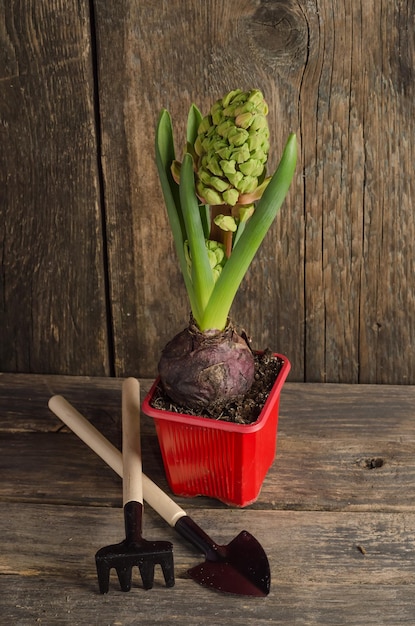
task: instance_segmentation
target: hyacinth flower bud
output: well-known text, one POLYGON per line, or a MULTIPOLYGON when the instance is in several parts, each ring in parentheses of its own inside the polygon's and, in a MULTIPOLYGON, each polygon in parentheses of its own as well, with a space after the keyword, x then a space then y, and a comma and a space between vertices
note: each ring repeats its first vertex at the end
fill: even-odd
MULTIPOLYGON (((225 250, 223 244, 213 240, 206 239, 205 242, 209 263, 213 273, 214 281, 216 282, 226 262, 225 250)), ((192 276, 192 260, 188 240, 184 244, 184 252, 187 266, 187 270, 190 277, 192 276)))
POLYGON ((234 217, 230 215, 219 214, 214 218, 214 223, 221 228, 221 230, 228 232, 235 232, 237 229, 237 225, 234 217))
POLYGON ((260 198, 265 187, 264 183, 269 145, 269 131, 266 118, 268 107, 261 92, 257 89, 249 91, 235 90, 230 92, 212 106, 207 116, 202 119, 194 145, 196 177, 196 187, 199 198, 206 204, 223 205, 249 204, 260 198))

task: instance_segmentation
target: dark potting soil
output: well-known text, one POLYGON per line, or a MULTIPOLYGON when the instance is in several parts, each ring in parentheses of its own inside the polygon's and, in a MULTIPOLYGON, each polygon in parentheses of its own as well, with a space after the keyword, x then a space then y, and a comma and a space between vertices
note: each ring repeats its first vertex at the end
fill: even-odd
POLYGON ((154 408, 196 416, 200 416, 213 419, 243 424, 250 424, 256 421, 268 397, 274 383, 282 366, 283 362, 279 357, 275 357, 271 350, 267 349, 263 353, 255 354, 255 375, 254 382, 248 393, 227 403, 215 403, 204 409, 195 411, 174 403, 166 394, 159 383, 151 404, 154 408))

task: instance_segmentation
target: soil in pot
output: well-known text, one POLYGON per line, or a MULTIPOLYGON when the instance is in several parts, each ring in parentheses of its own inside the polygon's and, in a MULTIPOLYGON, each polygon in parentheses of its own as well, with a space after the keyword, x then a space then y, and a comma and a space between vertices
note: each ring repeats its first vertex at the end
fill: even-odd
POLYGON ((186 407, 176 404, 168 397, 159 383, 151 403, 153 408, 202 417, 242 424, 251 424, 257 420, 283 364, 282 360, 274 355, 268 348, 265 352, 254 353, 255 363, 255 377, 251 388, 245 395, 238 397, 227 403, 215 403, 204 409, 195 411, 186 407))

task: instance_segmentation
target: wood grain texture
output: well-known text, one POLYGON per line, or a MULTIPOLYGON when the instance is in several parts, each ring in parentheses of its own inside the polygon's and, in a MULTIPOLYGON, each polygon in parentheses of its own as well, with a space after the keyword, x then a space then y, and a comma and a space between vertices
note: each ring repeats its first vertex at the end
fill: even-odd
MULTIPOLYGON (((276 458, 264 482, 259 498, 251 508, 262 510, 298 510, 415 512, 415 497, 412 487, 415 480, 415 461, 412 450, 415 438, 414 408, 415 404, 415 388, 411 386, 331 385, 286 383, 281 399, 276 458)), ((75 436, 66 429, 61 422, 47 407, 48 398, 55 393, 61 393, 116 446, 121 448, 121 379, 11 375, 0 375, 0 427, 2 440, 0 498, 20 502, 37 502, 40 495, 43 502, 76 504, 80 500, 91 505, 110 506, 121 505, 120 479, 75 436), (86 482, 73 480, 77 472, 89 478, 86 482), (45 466, 54 477, 53 481, 45 480, 45 466), (36 446, 32 446, 35 431, 36 446), (20 486, 15 492, 14 483, 20 486)), ((163 488, 167 487, 153 420, 142 415, 143 461, 144 471, 163 488)), ((190 499, 178 498, 184 508, 203 508, 209 501, 209 506, 221 509, 226 508, 221 503, 203 498, 190 499)), ((142 395, 148 389, 149 381, 141 380, 142 395)))
POLYGON ((50 1, 41 3, 3 3, 0 9, 1 75, 0 103, 1 135, 0 168, 1 175, 0 228, 0 367, 1 371, 48 372, 102 375, 110 372, 107 330, 104 264, 98 175, 88 3, 50 1))
MULTIPOLYGON (((22 508, 17 505, 8 505, 7 518, 9 524, 4 524, 4 508, 0 505, 0 531, 4 540, 1 562, 2 585, 1 608, 14 623, 28 624, 36 618, 58 624, 76 624, 94 623, 94 615, 106 623, 133 624, 137 619, 137 605, 141 620, 147 624, 236 624, 256 624, 352 625, 371 624, 381 626, 392 624, 410 624, 413 619, 411 596, 415 584, 413 570, 414 548, 407 535, 415 530, 413 516, 380 514, 375 518, 359 514, 338 514, 314 513, 307 516, 293 512, 282 512, 259 518, 255 512, 246 512, 242 523, 256 536, 272 559, 271 563, 272 591, 266 599, 223 596, 198 586, 186 576, 186 569, 203 561, 201 556, 150 511, 146 511, 145 536, 156 540, 161 537, 174 542, 176 585, 171 589, 166 588, 160 571, 156 568, 154 589, 146 592, 140 588, 138 574, 133 573, 133 588, 129 594, 121 594, 114 575, 108 596, 99 596, 94 559, 95 551, 109 542, 121 540, 124 532, 121 509, 104 509, 81 506, 52 507, 45 505, 26 505, 31 522, 30 526, 21 525, 22 508), (356 546, 365 547, 364 556, 356 546)), ((226 543, 241 530, 241 519, 230 520, 229 511, 211 514, 202 511, 193 517, 219 542, 226 543)))
POLYGON ((290 381, 404 384, 415 384, 415 220, 413 211, 415 111, 415 8, 411 0, 172 0, 75 3, 47 0, 41 4, 12 2, 1 8, 0 96, 1 170, 0 304, 0 371, 43 372, 153 377, 162 346, 188 322, 189 308, 173 247, 155 167, 154 132, 160 108, 167 107, 173 116, 177 154, 181 154, 189 105, 194 101, 204 113, 214 100, 233 87, 261 87, 270 105, 271 146, 270 171, 274 170, 289 131, 297 132, 300 157, 295 178, 286 202, 245 278, 231 316, 248 331, 255 348, 269 347, 288 356, 292 364, 290 381))
MULTIPOLYGON (((367 89, 363 109, 365 123, 365 150, 366 176, 364 197, 364 251, 365 263, 362 269, 361 324, 360 358, 361 364, 361 382, 407 383, 414 379, 415 371, 414 347, 415 343, 415 292, 414 287, 415 265, 415 224, 413 207, 414 187, 414 162, 415 108, 414 104, 415 74, 415 8, 412 2, 389 2, 374 5, 370 20, 375 16, 376 28, 371 27, 372 45, 365 64, 371 66, 372 72, 367 72, 367 89), (392 370, 390 361, 395 364, 392 370)), ((364 40, 368 38, 369 14, 364 4, 365 27, 364 40)))
MULTIPOLYGON (((282 396, 277 456, 257 503, 244 509, 231 508, 208 498, 174 498, 217 543, 227 543, 244 528, 259 540, 270 560, 271 591, 267 599, 222 595, 197 585, 186 573, 188 568, 203 562, 203 557, 149 508, 145 506, 143 537, 154 540, 172 540, 174 547, 176 586, 167 590, 160 570, 156 567, 154 589, 143 591, 138 573, 133 572, 133 586, 129 594, 122 593, 113 573, 108 595, 99 595, 94 558, 97 549, 124 538, 121 481, 46 408, 50 393, 61 393, 75 404, 103 433, 119 446, 121 379, 0 374, 0 536, 2 540, 0 556, 0 622, 24 626, 36 623, 78 626, 86 624, 171 624, 256 626, 298 624, 302 626, 387 626, 413 623, 415 505, 413 494, 415 464, 413 459, 415 386, 312 384, 287 383, 282 396), (368 463, 383 458, 384 464, 368 463)), ((151 421, 143 419, 143 467, 163 489, 167 488, 151 421)), ((149 384, 142 380, 142 391, 149 384)))
POLYGON ((319 3, 308 13, 310 47, 300 97, 307 106, 302 107, 303 163, 305 178, 306 255, 306 381, 329 381, 406 383, 411 380, 414 364, 414 221, 411 198, 413 194, 413 142, 407 140, 414 135, 413 63, 415 58, 414 29, 415 17, 413 3, 408 2, 341 2, 319 3))

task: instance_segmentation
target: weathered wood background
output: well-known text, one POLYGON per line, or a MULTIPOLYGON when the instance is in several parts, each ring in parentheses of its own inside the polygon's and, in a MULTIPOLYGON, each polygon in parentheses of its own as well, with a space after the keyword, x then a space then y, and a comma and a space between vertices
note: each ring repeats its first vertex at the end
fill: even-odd
POLYGON ((161 346, 187 322, 188 308, 163 207, 154 162, 154 128, 161 107, 171 110, 179 149, 189 105, 194 101, 205 112, 212 101, 231 88, 260 87, 269 102, 273 152, 269 167, 274 168, 289 131, 297 132, 300 158, 291 193, 247 277, 232 314, 247 329, 256 348, 268 346, 287 355, 293 365, 290 380, 415 384, 415 219, 414 215, 415 107, 415 10, 413 0, 122 0, 118 2, 70 0, 3 0, 0 5, 0 176, 0 371, 73 374, 154 376, 161 346))

